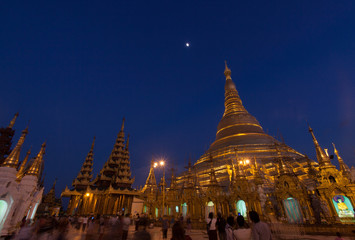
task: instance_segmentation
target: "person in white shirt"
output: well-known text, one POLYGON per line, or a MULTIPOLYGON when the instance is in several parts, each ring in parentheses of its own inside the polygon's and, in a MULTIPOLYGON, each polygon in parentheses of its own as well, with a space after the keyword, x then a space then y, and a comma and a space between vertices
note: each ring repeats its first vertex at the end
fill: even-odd
POLYGON ((86 227, 88 222, 88 218, 89 217, 85 216, 82 218, 82 230, 85 231, 86 229, 86 227))
POLYGON ((214 216, 213 212, 210 212, 208 217, 206 221, 207 223, 207 228, 209 240, 217 240, 217 233, 216 224, 217 220, 214 216))

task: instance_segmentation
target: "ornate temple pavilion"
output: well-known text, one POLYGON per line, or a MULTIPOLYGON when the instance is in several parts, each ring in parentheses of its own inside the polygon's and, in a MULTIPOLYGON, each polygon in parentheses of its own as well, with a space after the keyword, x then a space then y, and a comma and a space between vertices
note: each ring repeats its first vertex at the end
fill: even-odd
POLYGON ((204 219, 209 212, 220 212, 226 216, 230 214, 247 216, 248 211, 255 210, 265 219, 271 221, 285 221, 291 223, 316 222, 324 221, 333 222, 355 222, 353 208, 355 201, 355 186, 354 181, 355 169, 350 170, 334 147, 334 151, 338 159, 340 167, 339 171, 331 162, 329 154, 319 144, 311 127, 309 129, 317 154, 318 163, 265 133, 258 120, 245 109, 231 76, 231 71, 226 64, 224 74, 226 79, 225 86, 225 111, 217 127, 216 138, 207 151, 193 164, 189 164, 187 170, 178 177, 172 176, 171 185, 165 189, 165 178, 161 181, 159 189, 155 179, 153 165, 145 186, 142 190, 142 198, 146 201, 144 211, 156 217, 162 214, 175 215, 189 215, 194 219, 204 219))
POLYGON ((62 197, 69 197, 70 199, 67 211, 70 214, 88 215, 107 214, 130 213, 132 205, 133 197, 139 195, 137 191, 131 188, 135 178, 131 178, 129 148, 129 135, 125 141, 124 126, 124 118, 122 124, 122 125, 111 153, 97 177, 94 180, 92 175, 95 137, 90 150, 76 178, 72 184, 73 188, 71 190, 67 187, 62 193, 62 197))

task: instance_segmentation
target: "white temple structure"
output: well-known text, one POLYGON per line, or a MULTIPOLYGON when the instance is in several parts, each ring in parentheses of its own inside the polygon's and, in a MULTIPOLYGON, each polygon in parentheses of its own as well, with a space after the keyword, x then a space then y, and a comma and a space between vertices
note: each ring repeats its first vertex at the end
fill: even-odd
POLYGON ((43 159, 46 144, 44 142, 36 157, 28 161, 30 153, 29 150, 21 164, 19 162, 21 149, 29 129, 26 128, 22 133, 22 134, 16 145, 10 153, 0 165, 0 236, 6 236, 11 234, 18 229, 23 219, 33 219, 36 213, 38 206, 41 201, 44 189, 42 185, 43 159))

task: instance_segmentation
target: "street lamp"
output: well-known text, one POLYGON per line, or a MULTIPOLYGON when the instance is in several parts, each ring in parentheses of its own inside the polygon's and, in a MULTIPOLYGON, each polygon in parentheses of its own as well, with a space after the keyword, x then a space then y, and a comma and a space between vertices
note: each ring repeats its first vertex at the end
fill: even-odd
POLYGON ((165 208, 165 161, 163 160, 161 160, 157 162, 154 162, 154 168, 161 167, 163 168, 163 192, 162 190, 163 194, 163 201, 162 216, 164 216, 165 208))

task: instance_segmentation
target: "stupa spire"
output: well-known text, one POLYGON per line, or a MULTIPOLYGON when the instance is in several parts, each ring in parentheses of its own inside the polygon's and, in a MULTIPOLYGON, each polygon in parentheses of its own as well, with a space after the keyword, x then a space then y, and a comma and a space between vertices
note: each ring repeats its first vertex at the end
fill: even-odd
POLYGON ((227 65, 227 61, 225 61, 225 69, 224 74, 226 77, 226 79, 231 79, 231 71, 228 67, 227 65))
POLYGON ((31 147, 27 152, 25 157, 22 163, 21 164, 17 174, 17 178, 19 179, 22 178, 25 172, 26 165, 28 161, 29 157, 29 156, 31 153, 31 147))
POLYGON ((12 129, 15 123, 17 118, 19 115, 18 111, 14 116, 12 120, 11 119, 9 126, 8 124, 8 128, 11 128, 12 129))
POLYGON ((151 164, 149 174, 147 179, 145 185, 142 190, 143 193, 146 192, 147 189, 150 189, 151 192, 159 190, 158 189, 156 179, 154 171, 154 162, 152 159, 151 164))
POLYGON ((329 157, 325 152, 320 146, 313 132, 313 130, 309 125, 309 131, 312 137, 314 145, 315 145, 316 152, 318 163, 319 161, 319 165, 321 168, 328 167, 334 167, 334 165, 332 165, 329 157))
POLYGON ((249 114, 243 105, 240 97, 237 90, 236 86, 231 77, 231 71, 226 62, 225 63, 225 67, 224 74, 226 79, 225 82, 225 110, 222 118, 218 125, 217 130, 216 139, 211 145, 209 151, 213 151, 219 148, 230 144, 228 143, 237 141, 243 137, 248 138, 254 138, 263 139, 263 142, 273 142, 274 140, 269 136, 265 134, 262 128, 256 118, 249 114))
POLYGON ((343 160, 339 154, 338 150, 336 148, 334 143, 332 143, 334 149, 334 153, 336 154, 339 164, 340 171, 344 174, 344 175, 349 176, 351 171, 350 171, 349 167, 345 164, 343 160))
POLYGON ((94 137, 93 140, 90 150, 88 153, 84 162, 79 173, 78 173, 77 177, 73 182, 73 186, 78 189, 83 189, 87 187, 90 183, 92 179, 93 162, 94 148, 96 137, 94 137))
POLYGON ((28 134, 28 127, 26 127, 26 129, 22 131, 22 134, 16 145, 9 155, 4 161, 2 164, 3 167, 8 167, 17 168, 18 166, 21 149, 24 142, 27 134, 28 134))
POLYGON ((124 116, 122 122, 121 126, 121 130, 119 130, 123 132, 124 130, 124 124, 125 120, 124 116))
POLYGON ((125 139, 124 128, 125 118, 123 118, 122 124, 112 151, 107 161, 104 165, 100 172, 100 174, 96 180, 94 181, 96 185, 101 185, 99 186, 107 187, 112 184, 114 188, 115 187, 123 187, 130 188, 134 181, 134 178, 131 178, 130 164, 129 155, 129 151, 125 147, 125 139))
POLYGON ((43 163, 43 157, 45 153, 46 143, 45 141, 42 145, 40 150, 33 162, 32 164, 26 173, 26 175, 33 175, 37 177, 40 177, 42 167, 43 163))

